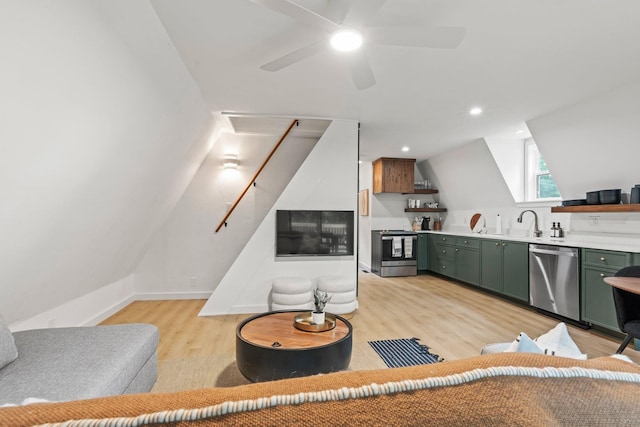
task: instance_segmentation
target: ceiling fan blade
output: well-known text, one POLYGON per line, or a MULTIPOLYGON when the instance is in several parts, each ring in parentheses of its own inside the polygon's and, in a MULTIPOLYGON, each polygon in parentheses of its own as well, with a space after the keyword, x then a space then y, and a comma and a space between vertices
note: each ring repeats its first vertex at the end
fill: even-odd
POLYGON ((364 90, 376 84, 376 81, 372 70, 368 60, 363 52, 353 52, 353 54, 349 59, 349 66, 352 78, 358 90, 364 90))
POLYGON ((328 32, 333 32, 339 29, 339 25, 325 17, 301 6, 286 0, 250 0, 255 3, 277 12, 288 16, 303 23, 315 26, 323 29, 328 32))
POLYGON ((291 52, 281 57, 261 66, 260 68, 266 71, 270 71, 272 72, 280 70, 300 61, 311 56, 321 52, 327 48, 327 43, 323 40, 311 44, 297 50, 291 52))
POLYGON ((341 0, 339 1, 331 1, 327 4, 328 9, 325 15, 327 18, 339 25, 344 23, 346 18, 352 7, 354 0, 341 0))
POLYGON ((465 37, 466 29, 462 27, 442 27, 420 26, 413 26, 409 27, 371 27, 367 29, 367 40, 379 44, 399 46, 420 47, 452 49, 457 48, 465 37))
POLYGON ((386 0, 361 0, 359 1, 354 1, 349 10, 344 20, 345 23, 350 26, 359 27, 363 26, 372 20, 372 19, 378 12, 386 2, 386 0))

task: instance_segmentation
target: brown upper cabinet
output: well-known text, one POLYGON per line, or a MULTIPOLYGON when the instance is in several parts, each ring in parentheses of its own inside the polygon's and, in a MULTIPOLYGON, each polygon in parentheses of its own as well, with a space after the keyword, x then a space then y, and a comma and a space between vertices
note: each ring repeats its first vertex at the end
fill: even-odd
POLYGON ((414 190, 414 168, 416 159, 394 158, 383 158, 373 161, 373 193, 412 193, 414 190))

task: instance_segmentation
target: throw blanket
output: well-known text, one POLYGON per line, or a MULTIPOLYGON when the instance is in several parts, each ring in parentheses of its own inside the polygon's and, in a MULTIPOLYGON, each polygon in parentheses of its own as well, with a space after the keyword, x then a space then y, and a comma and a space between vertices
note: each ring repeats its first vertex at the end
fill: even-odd
POLYGON ((246 385, 232 388, 216 388, 164 394, 142 394, 60 403, 45 403, 16 408, 0 408, 0 425, 7 426, 59 422, 85 419, 82 425, 93 425, 88 419, 122 418, 112 425, 165 425, 172 420, 172 425, 372 425, 465 425, 551 426, 556 425, 637 425, 640 415, 637 398, 640 394, 640 366, 612 358, 602 358, 585 361, 542 355, 518 353, 501 353, 442 363, 399 368, 367 371, 354 371, 246 385))

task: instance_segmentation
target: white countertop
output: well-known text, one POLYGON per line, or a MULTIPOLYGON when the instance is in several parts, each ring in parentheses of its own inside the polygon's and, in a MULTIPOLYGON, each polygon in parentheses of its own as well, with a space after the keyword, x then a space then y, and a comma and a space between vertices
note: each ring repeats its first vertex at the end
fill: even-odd
POLYGON ((531 243, 584 248, 588 248, 640 253, 640 238, 613 235, 607 236, 573 235, 569 234, 564 238, 552 238, 545 236, 538 238, 534 237, 506 235, 502 235, 479 233, 450 231, 446 230, 440 231, 427 230, 423 231, 417 231, 417 233, 442 234, 465 237, 481 238, 486 239, 496 239, 510 241, 515 241, 531 243))

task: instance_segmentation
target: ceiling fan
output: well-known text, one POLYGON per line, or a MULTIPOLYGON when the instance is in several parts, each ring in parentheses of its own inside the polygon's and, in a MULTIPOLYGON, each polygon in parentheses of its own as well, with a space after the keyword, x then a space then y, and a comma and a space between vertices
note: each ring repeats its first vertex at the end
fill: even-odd
POLYGON ((312 26, 324 31, 328 34, 313 43, 293 51, 261 66, 263 70, 274 72, 280 70, 314 55, 327 50, 334 44, 334 39, 344 35, 356 45, 349 54, 349 67, 352 78, 359 91, 373 86, 376 82, 372 68, 363 51, 359 48, 358 37, 361 45, 375 44, 424 48, 435 48, 454 49, 461 43, 467 30, 461 27, 405 26, 370 26, 366 25, 377 13, 387 0, 336 0, 329 2, 331 18, 320 14, 287 0, 250 0, 255 3, 288 16, 303 24, 312 26))

